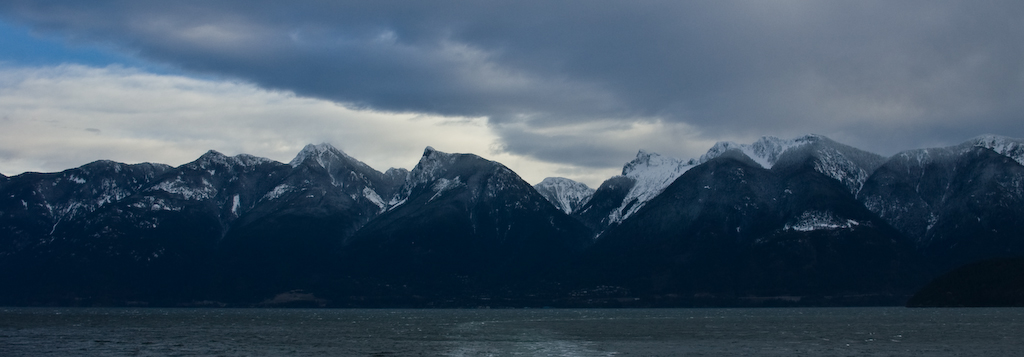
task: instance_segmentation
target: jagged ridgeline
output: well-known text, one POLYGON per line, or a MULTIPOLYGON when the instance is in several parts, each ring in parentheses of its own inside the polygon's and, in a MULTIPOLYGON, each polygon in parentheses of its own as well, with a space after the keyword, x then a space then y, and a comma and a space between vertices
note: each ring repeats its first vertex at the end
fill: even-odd
POLYGON ((1024 141, 987 135, 951 147, 907 151, 887 158, 812 135, 789 140, 766 137, 752 144, 718 143, 698 159, 680 160, 641 150, 623 170, 594 189, 565 178, 549 178, 532 187, 504 165, 470 154, 448 154, 428 147, 414 169, 376 170, 329 145, 308 145, 288 164, 248 155, 228 156, 212 151, 181 167, 100 161, 60 172, 0 176, 0 285, 0 303, 9 305, 292 306, 438 306, 725 306, 901 304, 931 279, 968 262, 1024 255, 1024 141))

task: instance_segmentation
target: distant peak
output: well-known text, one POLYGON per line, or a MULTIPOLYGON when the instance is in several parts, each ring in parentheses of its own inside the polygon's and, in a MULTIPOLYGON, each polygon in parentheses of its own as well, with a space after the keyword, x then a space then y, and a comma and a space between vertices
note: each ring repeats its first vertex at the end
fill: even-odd
POLYGON ((289 164, 294 167, 298 166, 303 162, 310 159, 315 159, 322 164, 324 157, 330 155, 330 156, 345 157, 347 155, 330 144, 324 142, 315 145, 313 144, 307 144, 289 164))
POLYGON ((465 163, 472 162, 486 162, 495 165, 501 166, 500 164, 480 157, 473 154, 467 154, 447 153, 436 150, 429 146, 425 148, 423 155, 417 164, 410 173, 410 176, 413 184, 420 182, 427 182, 443 176, 445 172, 459 162, 465 163))
POLYGON ((546 185, 555 184, 561 182, 565 182, 565 180, 571 180, 566 178, 560 177, 546 177, 537 185, 546 185))
POLYGON ((455 154, 442 152, 437 150, 431 146, 427 146, 424 150, 423 155, 420 161, 422 162, 439 161, 453 161, 458 157, 467 155, 477 157, 476 155, 470 154, 455 154))
POLYGON ((969 140, 969 141, 990 140, 997 139, 1006 138, 1005 136, 997 135, 989 133, 985 134, 979 135, 969 140))
POLYGON ((1016 142, 1020 142, 1024 140, 1009 137, 1000 135, 992 134, 984 134, 975 137, 967 141, 976 145, 987 144, 991 143, 993 144, 997 143, 1016 142))
POLYGON ((1012 159, 1024 166, 1024 140, 991 134, 986 134, 968 140, 964 145, 987 148, 1012 159))
POLYGON ((651 159, 653 157, 660 157, 661 155, 657 153, 648 151, 643 149, 640 149, 637 154, 634 160, 632 161, 647 161, 651 159))
POLYGON ((721 156, 729 151, 738 151, 745 155, 766 169, 770 169, 777 161, 780 156, 788 150, 805 145, 817 143, 827 138, 817 134, 808 134, 794 139, 786 140, 771 136, 764 136, 750 144, 738 144, 734 142, 724 141, 718 142, 705 154, 699 159, 700 164, 721 156))
POLYGON ((657 153, 651 152, 644 150, 639 150, 635 159, 629 162, 623 167, 622 174, 628 176, 636 172, 651 168, 666 166, 675 167, 687 164, 684 161, 679 159, 663 156, 657 153))
POLYGON ((320 144, 308 144, 304 147, 303 151, 322 152, 338 150, 330 144, 325 142, 321 142, 320 144))
POLYGON ((330 144, 325 142, 318 144, 307 144, 299 153, 304 153, 322 155, 323 153, 340 151, 330 144))
POLYGON ((561 177, 546 177, 539 183, 534 186, 545 186, 564 185, 568 185, 581 186, 590 189, 586 184, 567 178, 561 177))
POLYGON ((202 155, 196 160, 193 162, 201 166, 208 164, 221 163, 226 163, 229 157, 215 150, 209 150, 202 155))
POLYGON ((200 159, 204 158, 221 157, 227 157, 227 156, 215 150, 209 150, 201 156, 200 155, 200 159))
POLYGON ((195 161, 186 165, 196 165, 195 167, 205 168, 209 165, 224 166, 251 166, 274 161, 269 159, 246 154, 241 154, 231 157, 214 150, 209 150, 195 161))
POLYGON ((805 135, 800 137, 794 140, 800 141, 799 140, 811 141, 814 141, 828 138, 824 136, 819 134, 807 134, 805 135))
POLYGON ((534 187, 539 193, 558 208, 567 214, 570 214, 589 200, 595 191, 584 184, 567 178, 557 177, 548 177, 534 187))
POLYGON ((408 169, 402 168, 397 168, 391 167, 393 168, 390 168, 385 171, 385 175, 407 175, 409 171, 408 169))

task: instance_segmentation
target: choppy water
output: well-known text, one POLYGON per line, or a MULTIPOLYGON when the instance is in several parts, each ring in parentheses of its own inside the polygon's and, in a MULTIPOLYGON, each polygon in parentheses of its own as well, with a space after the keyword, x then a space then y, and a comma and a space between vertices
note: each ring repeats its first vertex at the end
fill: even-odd
POLYGON ((560 309, 522 310, 424 310, 186 309, 0 308, 0 356, 742 356, 1024 356, 1024 309, 789 308, 785 309, 682 309, 564 310, 560 309))

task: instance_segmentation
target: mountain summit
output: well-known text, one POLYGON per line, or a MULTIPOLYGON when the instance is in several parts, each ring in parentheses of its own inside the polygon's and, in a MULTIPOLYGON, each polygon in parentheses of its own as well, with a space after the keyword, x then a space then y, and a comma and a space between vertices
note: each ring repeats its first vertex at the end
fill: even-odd
POLYGON ((538 192, 566 214, 570 214, 587 202, 591 197, 595 190, 582 183, 577 182, 566 178, 558 177, 548 177, 534 187, 538 192))

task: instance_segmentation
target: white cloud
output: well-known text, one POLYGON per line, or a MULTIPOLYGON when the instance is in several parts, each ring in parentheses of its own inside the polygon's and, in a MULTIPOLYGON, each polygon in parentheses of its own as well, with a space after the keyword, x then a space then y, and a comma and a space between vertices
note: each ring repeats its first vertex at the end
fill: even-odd
MULTIPOLYGON (((299 97, 287 92, 267 91, 246 83, 197 79, 181 76, 151 74, 123 67, 96 68, 77 65, 64 65, 56 67, 17 68, 0 67, 0 171, 9 176, 26 171, 52 172, 75 167, 101 158, 130 163, 155 162, 178 165, 194 160, 207 150, 214 149, 229 155, 246 153, 287 162, 307 143, 327 142, 380 170, 390 167, 412 168, 427 145, 443 151, 474 153, 505 164, 534 184, 549 174, 573 173, 573 169, 495 150, 497 139, 484 118, 456 118, 353 110, 329 101, 299 97)), ((586 170, 577 170, 571 176, 584 178, 593 183, 601 180, 586 170)))

